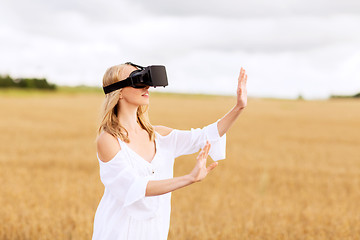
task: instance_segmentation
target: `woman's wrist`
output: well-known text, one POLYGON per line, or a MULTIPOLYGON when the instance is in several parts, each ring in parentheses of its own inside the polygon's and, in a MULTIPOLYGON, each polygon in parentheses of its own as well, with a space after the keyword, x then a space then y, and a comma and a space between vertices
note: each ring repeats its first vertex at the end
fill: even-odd
POLYGON ((245 107, 246 106, 236 104, 234 108, 233 109, 238 112, 241 112, 245 107))
POLYGON ((190 184, 195 183, 196 182, 194 177, 190 174, 185 175, 183 176, 184 180, 188 182, 190 184))

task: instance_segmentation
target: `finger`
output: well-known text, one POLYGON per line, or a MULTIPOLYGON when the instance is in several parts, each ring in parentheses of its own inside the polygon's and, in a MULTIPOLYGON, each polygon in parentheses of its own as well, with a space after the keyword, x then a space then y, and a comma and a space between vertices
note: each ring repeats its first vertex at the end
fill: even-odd
POLYGON ((208 140, 207 140, 204 148, 208 148, 210 144, 208 140))
POLYGON ((202 149, 199 153, 197 157, 197 160, 201 159, 204 151, 204 149, 202 149))
POLYGON ((244 83, 247 75, 245 72, 245 70, 244 70, 242 79, 242 83, 244 83))
POLYGON ((218 167, 218 162, 215 162, 213 163, 207 167, 207 172, 209 172, 215 168, 217 165, 218 167))
POLYGON ((206 150, 203 155, 204 162, 205 160, 206 162, 208 155, 208 150, 206 150))
POLYGON ((201 151, 200 152, 197 158, 198 160, 201 159, 205 158, 206 160, 209 151, 210 149, 211 144, 207 141, 205 145, 201 151))
POLYGON ((208 144, 208 142, 207 140, 204 146, 201 150, 201 152, 205 152, 208 144))
POLYGON ((206 154, 206 157, 209 152, 211 145, 208 141, 207 142, 204 148, 205 156, 206 154))
POLYGON ((208 157, 210 147, 209 149, 208 147, 205 153, 204 151, 204 156, 203 157, 205 161, 206 161, 208 157))
POLYGON ((240 87, 244 84, 246 76, 245 71, 246 70, 242 68, 238 81, 238 86, 240 87))
POLYGON ((241 81, 242 78, 244 73, 243 70, 243 68, 241 67, 239 76, 238 80, 241 81))
POLYGON ((199 155, 198 161, 203 161, 205 158, 205 151, 202 151, 199 155))

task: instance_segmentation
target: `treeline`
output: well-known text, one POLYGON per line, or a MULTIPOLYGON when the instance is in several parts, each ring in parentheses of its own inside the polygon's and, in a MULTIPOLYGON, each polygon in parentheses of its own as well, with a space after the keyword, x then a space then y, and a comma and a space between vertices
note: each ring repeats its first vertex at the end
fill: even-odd
POLYGON ((331 98, 360 98, 360 93, 358 93, 354 95, 331 95, 330 99, 331 98))
POLYGON ((42 89, 55 90, 57 85, 53 84, 49 84, 47 80, 44 78, 22 78, 14 79, 8 75, 2 76, 4 75, 0 75, 0 88, 13 88, 34 89, 42 89))

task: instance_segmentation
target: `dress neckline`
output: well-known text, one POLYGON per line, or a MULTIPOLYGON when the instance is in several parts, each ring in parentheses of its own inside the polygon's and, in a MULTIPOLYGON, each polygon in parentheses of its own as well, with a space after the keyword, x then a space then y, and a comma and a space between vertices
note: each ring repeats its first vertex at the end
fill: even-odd
POLYGON ((118 138, 119 140, 122 144, 123 145, 136 156, 142 160, 146 163, 151 165, 156 157, 157 157, 158 151, 158 144, 156 138, 156 136, 154 140, 155 148, 155 153, 153 157, 150 162, 145 159, 141 156, 129 146, 128 145, 128 144, 124 142, 119 138, 118 138))

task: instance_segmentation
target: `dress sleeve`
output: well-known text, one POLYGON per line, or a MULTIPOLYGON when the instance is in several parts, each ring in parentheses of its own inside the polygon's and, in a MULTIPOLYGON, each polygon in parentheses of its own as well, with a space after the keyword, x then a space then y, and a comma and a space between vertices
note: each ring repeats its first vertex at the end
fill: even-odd
POLYGON ((149 180, 151 180, 152 175, 146 176, 139 176, 133 168, 123 159, 121 159, 121 154, 118 153, 112 160, 106 163, 100 162, 100 178, 106 189, 122 203, 123 203, 123 207, 127 207, 140 200, 145 198, 146 188, 149 180))
POLYGON ((171 147, 174 153, 175 158, 182 155, 192 154, 198 151, 205 146, 207 140, 210 142, 211 146, 209 154, 211 158, 215 161, 225 159, 226 155, 226 134, 220 137, 217 126, 218 121, 207 126, 201 129, 200 128, 188 130, 174 130, 169 134, 170 139, 169 139, 171 147))

